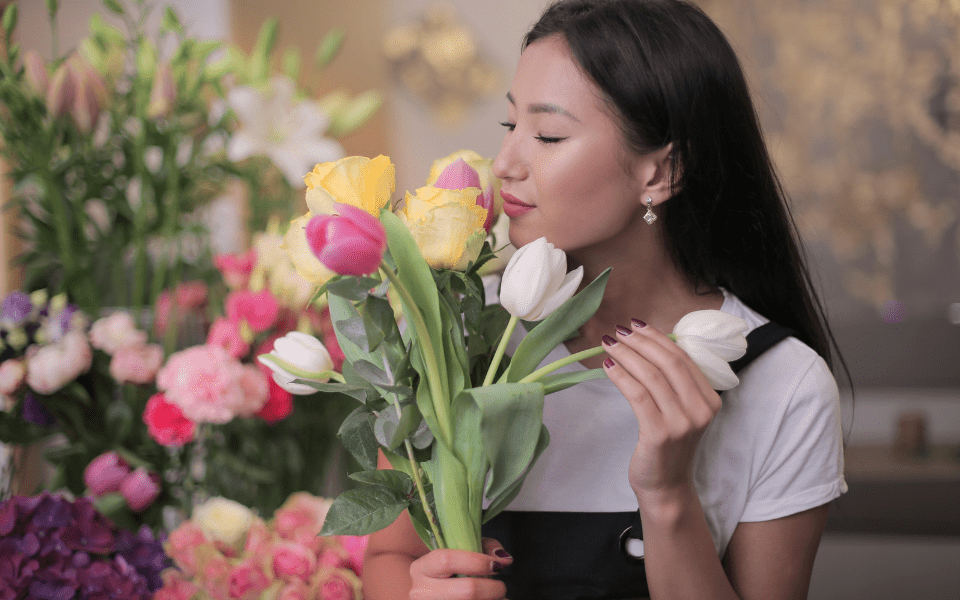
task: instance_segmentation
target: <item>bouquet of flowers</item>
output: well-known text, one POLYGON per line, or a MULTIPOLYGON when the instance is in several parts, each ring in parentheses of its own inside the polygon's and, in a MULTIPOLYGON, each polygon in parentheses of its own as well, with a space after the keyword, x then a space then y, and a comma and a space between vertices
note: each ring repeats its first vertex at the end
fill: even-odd
POLYGON ((87 498, 79 498, 73 501, 46 493, 32 497, 15 497, 0 503, 0 598, 73 598, 81 600, 116 597, 149 600, 162 585, 161 573, 171 565, 162 548, 161 542, 145 527, 136 532, 120 531, 97 511, 87 498))
POLYGON ((301 492, 294 494, 266 521, 241 504, 222 498, 212 498, 196 508, 191 519, 182 524, 170 534, 164 547, 176 566, 162 573, 163 587, 154 595, 155 600, 175 600, 228 598, 268 600, 294 598, 309 600, 352 600, 361 598, 359 577, 367 538, 345 536, 323 537, 319 535, 330 504, 328 500, 301 492))
MULTIPOLYGON (((499 304, 487 305, 480 269, 496 255, 486 238, 495 208, 497 180, 490 172, 490 161, 461 151, 436 163, 427 186, 406 194, 402 205, 390 203, 394 170, 385 156, 371 160, 355 157, 317 166, 306 178, 309 214, 294 222, 299 240, 288 247, 304 273, 319 272, 316 262, 337 274, 319 288, 327 294, 335 331, 346 358, 340 379, 331 384, 329 373, 313 372, 278 350, 262 357, 278 377, 300 377, 296 384, 353 395, 361 404, 342 424, 340 438, 367 470, 350 476, 365 485, 343 493, 332 503, 323 534, 367 534, 389 525, 406 508, 420 537, 430 547, 480 551, 481 524, 503 510, 520 490, 527 472, 550 441, 542 420, 544 395, 605 375, 601 369, 555 373, 560 367, 603 352, 600 346, 539 367, 549 352, 573 334, 597 311, 610 270, 579 290, 583 268, 566 273, 566 255, 542 238, 516 251, 502 274, 499 304), (529 332, 510 357, 504 356, 507 342, 520 319, 528 323, 529 332), (401 331, 387 297, 388 289, 399 297, 406 326, 401 331), (382 451, 394 469, 376 470, 377 450, 382 451)), ((694 336, 677 337, 678 343, 697 339, 695 354, 707 359, 705 371, 734 378, 714 383, 737 385, 727 361, 744 352, 743 320, 713 310, 715 316, 693 320, 702 325, 694 336), (719 365, 710 350, 719 350, 719 365)))

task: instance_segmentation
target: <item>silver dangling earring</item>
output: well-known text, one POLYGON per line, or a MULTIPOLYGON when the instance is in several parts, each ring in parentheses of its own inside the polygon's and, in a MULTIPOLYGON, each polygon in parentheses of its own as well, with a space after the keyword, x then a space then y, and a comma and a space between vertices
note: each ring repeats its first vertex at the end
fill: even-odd
POLYGON ((651 197, 646 198, 647 211, 643 217, 648 225, 652 225, 656 221, 657 217, 653 212, 651 208, 653 201, 651 197))

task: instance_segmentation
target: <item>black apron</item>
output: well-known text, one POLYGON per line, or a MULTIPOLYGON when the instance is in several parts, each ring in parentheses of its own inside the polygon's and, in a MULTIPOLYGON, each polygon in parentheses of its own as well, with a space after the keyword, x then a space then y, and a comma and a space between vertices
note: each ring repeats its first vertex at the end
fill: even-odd
MULTIPOLYGON (((514 600, 623 600, 649 597, 645 568, 642 557, 630 554, 640 544, 630 543, 630 539, 642 540, 642 526, 639 511, 598 513, 519 511, 504 511, 482 527, 482 536, 497 539, 514 558, 513 564, 495 577, 507 584, 507 597, 514 600)), ((745 356, 729 364, 736 374, 768 349, 795 333, 791 329, 769 322, 756 328, 746 336, 748 346, 745 356)))

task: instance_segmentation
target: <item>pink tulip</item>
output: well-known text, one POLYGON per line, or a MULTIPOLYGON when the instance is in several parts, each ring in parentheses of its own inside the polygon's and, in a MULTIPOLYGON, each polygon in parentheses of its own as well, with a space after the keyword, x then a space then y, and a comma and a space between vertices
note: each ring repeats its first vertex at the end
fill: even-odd
POLYGON ((139 467, 125 477, 121 483, 120 490, 130 509, 134 512, 141 512, 151 505, 159 495, 161 490, 159 474, 148 472, 144 467, 139 467))
POLYGON ((377 270, 386 248, 386 233, 379 221, 364 210, 345 204, 335 204, 339 215, 319 215, 312 218, 304 229, 311 250, 326 267, 341 275, 359 276, 372 273, 377 270))
POLYGON ((84 483, 94 496, 98 497, 108 493, 120 491, 122 483, 130 473, 129 465, 115 452, 110 451, 100 455, 91 461, 84 470, 84 483))
MULTIPOLYGON (((442 189, 460 190, 471 187, 481 189, 482 186, 479 175, 466 161, 461 158, 448 165, 441 173, 434 184, 434 187, 442 189)), ((493 225, 495 214, 495 205, 492 186, 489 186, 478 195, 476 203, 487 211, 487 215, 484 225, 485 231, 489 233, 493 225)))

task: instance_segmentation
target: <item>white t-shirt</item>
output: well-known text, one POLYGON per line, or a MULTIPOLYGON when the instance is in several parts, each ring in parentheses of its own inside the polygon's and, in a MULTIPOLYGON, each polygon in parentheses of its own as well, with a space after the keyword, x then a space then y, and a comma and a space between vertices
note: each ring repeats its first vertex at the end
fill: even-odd
MULTIPOLYGON (((839 396, 835 380, 823 359, 807 346, 791 336, 770 349, 739 373, 740 385, 722 394, 722 407, 701 438, 694 470, 695 484, 718 554, 722 556, 738 522, 771 520, 821 505, 848 491, 844 476, 839 396)), ((545 398, 544 419, 552 440, 527 477, 521 490, 506 511, 621 512, 637 510, 637 500, 628 481, 627 470, 639 436, 636 416, 614 383, 605 378, 581 383, 545 398)), ((744 318, 750 330, 768 321, 725 290, 722 311, 744 318)), ((570 355, 562 343, 547 356, 542 365, 570 355)), ((521 326, 516 329, 507 350, 512 353, 526 333, 521 326)), ((581 363, 573 363, 558 372, 585 370, 581 363)))

